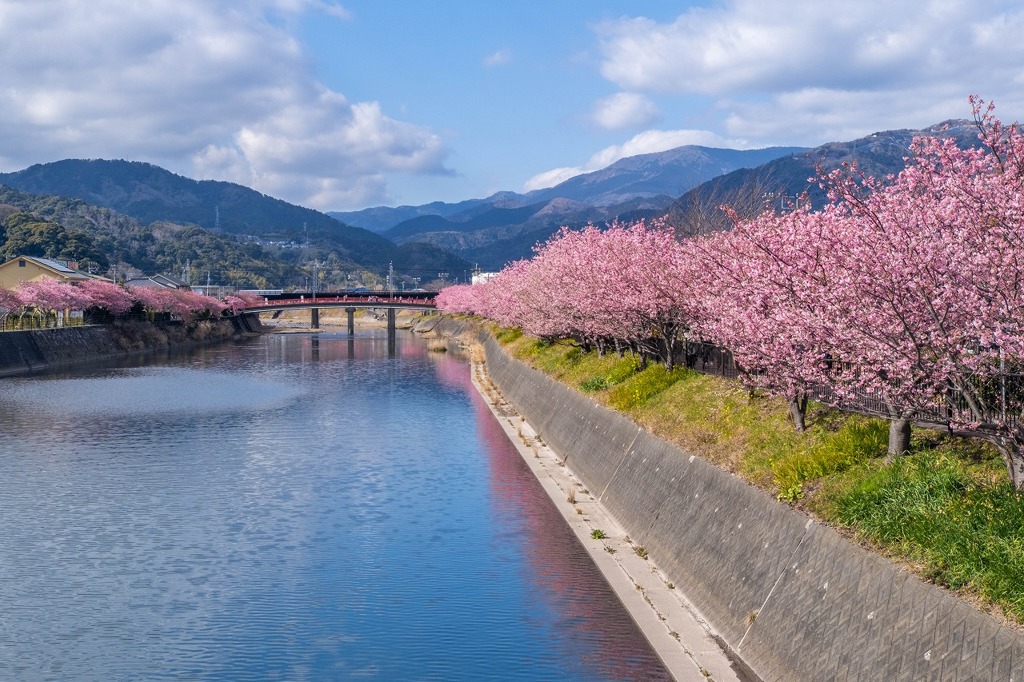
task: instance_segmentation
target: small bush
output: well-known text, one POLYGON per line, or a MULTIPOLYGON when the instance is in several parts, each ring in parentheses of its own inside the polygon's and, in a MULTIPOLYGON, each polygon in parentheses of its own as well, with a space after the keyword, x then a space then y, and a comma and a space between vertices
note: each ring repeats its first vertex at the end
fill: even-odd
POLYGON ((585 380, 580 383, 581 390, 588 392, 594 392, 610 388, 625 381, 634 375, 639 369, 639 361, 635 358, 631 357, 619 359, 613 367, 606 374, 590 378, 585 380))
POLYGON ((774 461, 771 466, 774 483, 778 490, 779 499, 791 502, 803 498, 803 483, 846 470, 868 459, 882 455, 886 451, 888 435, 887 423, 882 420, 849 418, 836 433, 827 435, 806 448, 790 451, 774 461))
POLYGON ((514 327, 516 328, 500 328, 495 334, 495 338, 502 344, 508 344, 517 340, 523 336, 522 328, 514 327))
POLYGON ((609 386, 621 383, 625 381, 637 373, 641 367, 639 359, 635 357, 628 357, 621 360, 609 373, 607 377, 607 381, 609 386))
POLYGON ((637 373, 622 383, 613 387, 609 395, 609 405, 615 409, 628 410, 639 407, 687 375, 688 370, 678 369, 671 371, 666 370, 664 366, 659 364, 650 366, 642 372, 637 373))

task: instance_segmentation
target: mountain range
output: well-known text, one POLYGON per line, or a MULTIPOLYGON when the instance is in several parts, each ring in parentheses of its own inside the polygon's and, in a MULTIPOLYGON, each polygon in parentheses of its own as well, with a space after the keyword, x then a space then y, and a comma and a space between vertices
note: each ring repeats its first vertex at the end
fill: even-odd
POLYGON ((812 179, 822 170, 828 171, 854 161, 863 172, 880 178, 903 169, 913 138, 918 135, 949 135, 963 145, 976 144, 977 130, 970 120, 953 120, 918 130, 908 129, 878 132, 849 142, 831 142, 814 148, 778 147, 748 151, 725 150, 694 146, 625 158, 600 171, 577 176, 553 187, 522 194, 502 192, 484 199, 448 204, 437 202, 422 206, 382 207, 331 215, 378 232, 398 243, 425 242, 449 251, 488 269, 497 269, 512 259, 529 257, 534 246, 550 237, 562 226, 578 227, 591 222, 598 224, 616 220, 667 217, 682 235, 710 229, 725 229, 730 224, 719 206, 730 205, 740 213, 758 213, 770 202, 786 203, 806 193, 818 205, 825 199, 824 193, 812 179))
POLYGON ((311 262, 322 266, 319 277, 334 277, 323 285, 338 286, 382 276, 392 266, 403 282, 429 281, 442 272, 464 281, 473 266, 495 271, 511 260, 529 256, 532 250, 561 227, 667 216, 682 234, 728 227, 719 207, 723 204, 756 213, 769 202, 784 202, 806 193, 812 202, 823 202, 824 194, 809 178, 853 160, 866 173, 879 176, 900 172, 915 134, 952 135, 964 146, 978 142, 973 121, 951 121, 924 129, 885 131, 847 142, 833 142, 814 148, 780 147, 743 151, 692 146, 624 158, 599 171, 578 175, 555 186, 525 193, 501 192, 482 199, 326 213, 296 206, 233 183, 192 180, 147 163, 103 160, 65 160, 0 175, 0 251, 45 242, 37 237, 46 231, 20 214, 29 213, 48 225, 64 224, 66 249, 90 247, 91 261, 102 267, 179 272, 188 266, 243 285, 280 288, 308 284, 311 262), (35 242, 25 237, 25 229, 36 230, 35 242), (7 220, 18 226, 5 229, 7 220))
POLYGON ((239 267, 215 256, 216 247, 234 254, 242 244, 251 254, 252 265, 229 278, 257 286, 256 282, 283 275, 278 267, 259 269, 258 262, 290 264, 287 286, 298 284, 308 275, 301 272, 307 262, 333 260, 336 272, 364 271, 381 274, 391 267, 412 277, 434 279, 438 270, 453 272, 469 271, 469 263, 452 254, 424 243, 399 245, 380 235, 346 224, 323 213, 279 200, 238 184, 216 181, 195 181, 151 164, 120 160, 66 160, 32 166, 21 171, 0 174, 0 183, 21 194, 4 193, 0 200, 19 209, 35 211, 48 220, 60 220, 61 216, 46 210, 46 202, 33 197, 54 196, 76 201, 77 224, 88 233, 97 231, 116 249, 117 237, 103 230, 109 221, 93 218, 90 226, 81 224, 82 205, 106 209, 138 222, 134 228, 153 242, 149 257, 122 251, 112 255, 126 267, 142 270, 167 264, 168 258, 160 256, 161 244, 186 229, 196 238, 218 245, 204 252, 181 245, 174 246, 175 273, 185 266, 224 274, 239 267))
POLYGON ((381 233, 402 234, 410 229, 392 229, 404 222, 427 216, 449 218, 454 223, 468 222, 493 208, 522 209, 531 206, 543 206, 554 200, 561 200, 566 207, 587 207, 604 208, 630 205, 646 199, 649 206, 661 205, 708 180, 742 168, 753 168, 774 159, 802 151, 800 147, 775 147, 757 150, 716 149, 698 146, 684 146, 666 151, 623 158, 600 170, 575 176, 556 185, 522 194, 506 191, 497 193, 487 198, 451 203, 435 202, 421 206, 379 207, 350 212, 330 212, 331 217, 381 233))

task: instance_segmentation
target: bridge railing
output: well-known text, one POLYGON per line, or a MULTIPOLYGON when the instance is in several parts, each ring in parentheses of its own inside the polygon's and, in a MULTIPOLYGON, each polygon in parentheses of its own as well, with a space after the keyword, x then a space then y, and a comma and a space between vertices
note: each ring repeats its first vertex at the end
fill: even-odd
POLYGON ((335 295, 309 295, 301 294, 294 297, 276 296, 272 297, 266 297, 249 304, 245 310, 257 310, 261 308, 269 308, 285 306, 312 306, 316 304, 333 305, 343 304, 366 305, 378 304, 390 306, 404 306, 432 308, 436 307, 432 297, 411 297, 380 295, 355 296, 343 294, 335 295))

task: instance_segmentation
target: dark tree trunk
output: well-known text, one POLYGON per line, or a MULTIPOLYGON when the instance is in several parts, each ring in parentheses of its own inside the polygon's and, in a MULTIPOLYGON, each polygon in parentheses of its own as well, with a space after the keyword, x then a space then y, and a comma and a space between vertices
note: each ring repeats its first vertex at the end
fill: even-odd
POLYGON ((790 399, 790 411, 794 424, 795 429, 799 432, 804 432, 806 429, 806 415, 808 400, 806 393, 802 393, 790 399))
POLYGON ((1009 480, 1017 491, 1024 492, 1024 424, 1014 427, 1004 423, 990 423, 967 428, 950 427, 950 433, 958 436, 970 438, 980 438, 994 445, 998 450, 1007 470, 1009 480))
POLYGON ((890 424, 887 454, 885 460, 886 463, 891 463, 898 457, 909 454, 910 450, 912 423, 909 418, 903 417, 891 418, 890 424))
POLYGON ((1016 490, 1024 492, 1024 426, 1019 426, 1006 433, 1002 434, 994 441, 1004 461, 1011 482, 1016 490))

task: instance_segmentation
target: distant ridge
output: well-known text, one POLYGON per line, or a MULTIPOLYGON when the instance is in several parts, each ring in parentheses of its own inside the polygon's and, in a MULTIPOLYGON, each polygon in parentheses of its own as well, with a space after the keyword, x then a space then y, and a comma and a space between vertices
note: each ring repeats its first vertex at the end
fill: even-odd
POLYGON ((505 191, 488 197, 451 204, 436 202, 422 206, 379 207, 353 212, 333 212, 329 214, 343 221, 372 229, 399 243, 426 242, 454 253, 487 269, 498 269, 511 260, 529 256, 535 244, 546 239, 562 225, 581 226, 589 222, 599 223, 617 218, 632 219, 663 215, 679 195, 705 181, 741 168, 758 166, 769 160, 800 152, 805 148, 782 147, 754 150, 717 149, 698 146, 685 146, 670 150, 620 159, 604 169, 571 178, 555 186, 522 194, 505 191))
MULTIPOLYGON (((76 200, 135 219, 143 226, 166 225, 203 230, 219 236, 214 242, 225 244, 224 238, 280 243, 320 250, 324 258, 329 252, 337 255, 340 264, 348 263, 379 273, 386 272, 389 266, 425 278, 440 271, 462 272, 472 268, 468 262, 437 247, 425 244, 400 246, 382 236, 361 228, 350 226, 321 212, 291 204, 234 183, 186 178, 149 163, 121 160, 67 160, 35 165, 20 171, 0 174, 0 184, 20 192, 76 200)), ((291 258, 290 268, 300 253, 293 247, 290 252, 260 254, 263 259, 291 258)), ((182 255, 180 266, 199 257, 182 255)), ((167 229, 161 227, 157 232, 166 233, 167 229)))
MULTIPOLYGON (((755 150, 717 149, 691 145, 660 152, 634 156, 621 159, 603 169, 573 177, 553 187, 535 190, 525 194, 503 191, 485 198, 453 203, 435 202, 421 206, 377 207, 351 212, 328 212, 331 217, 381 233, 388 232, 403 222, 428 215, 450 218, 452 223, 468 222, 478 212, 498 208, 514 208, 545 205, 552 200, 561 199, 591 207, 604 208, 643 199, 654 199, 667 206, 673 199, 705 181, 740 168, 752 168, 779 157, 804 151, 802 147, 777 147, 755 150)), ((409 227, 390 234, 409 235, 409 227)))
MULTIPOLYGON (((707 208, 723 205, 741 206, 749 201, 751 192, 761 195, 770 194, 781 202, 792 200, 806 192, 814 205, 819 206, 827 200, 824 191, 809 179, 816 176, 818 166, 827 171, 833 170, 845 163, 855 163, 861 172, 877 178, 899 173, 904 167, 914 137, 924 135, 953 137, 961 147, 978 145, 977 128, 972 120, 950 120, 920 130, 904 129, 877 132, 848 142, 833 142, 769 161, 755 168, 740 169, 703 183, 677 199, 667 210, 668 218, 685 232, 693 230, 692 219, 696 212, 707 217, 707 208)), ((729 226, 724 214, 712 208, 718 215, 716 221, 720 229, 729 226)))
POLYGON ((149 163, 119 160, 68 160, 34 165, 21 171, 0 174, 0 183, 25 192, 55 195, 77 199, 131 216, 146 224, 158 221, 167 221, 210 229, 219 228, 222 232, 287 239, 302 239, 309 233, 316 235, 331 234, 341 246, 350 250, 387 248, 387 241, 369 231, 344 224, 320 212, 288 203, 234 183, 186 178, 149 163))
POLYGON ((881 131, 849 142, 832 142, 813 148, 781 147, 743 151, 691 146, 621 159, 602 170, 573 177, 553 187, 522 194, 503 192, 490 197, 451 204, 437 202, 419 207, 377 208, 333 215, 352 223, 378 230, 398 242, 426 242, 450 251, 487 269, 498 269, 511 260, 530 256, 535 245, 549 238, 561 226, 579 227, 591 222, 598 224, 614 221, 667 216, 681 234, 710 229, 726 229, 731 225, 719 206, 730 205, 741 211, 760 212, 770 201, 786 202, 806 192, 816 204, 824 201, 823 191, 810 181, 819 166, 830 171, 845 162, 856 162, 861 171, 880 178, 902 170, 914 135, 950 135, 962 146, 977 144, 977 132, 972 121, 952 120, 918 130, 881 131))

